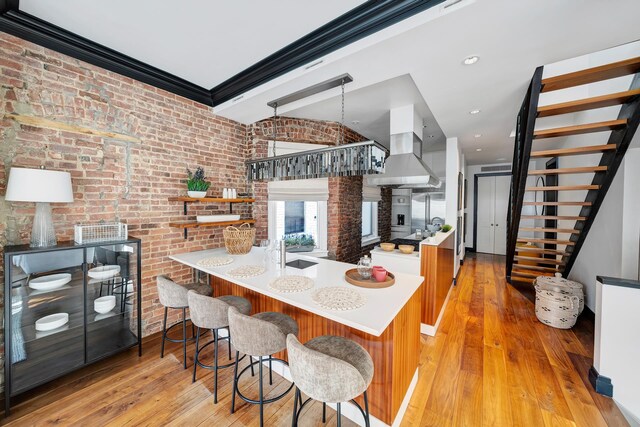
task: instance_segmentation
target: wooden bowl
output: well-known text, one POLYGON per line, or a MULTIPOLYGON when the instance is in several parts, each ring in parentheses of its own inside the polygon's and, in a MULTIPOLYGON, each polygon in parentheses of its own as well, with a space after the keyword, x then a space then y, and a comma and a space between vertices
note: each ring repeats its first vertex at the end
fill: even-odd
POLYGON ((392 251, 394 250, 396 245, 393 243, 381 243, 380 246, 382 250, 387 251, 392 251))
POLYGON ((399 245, 398 248, 400 251, 401 252, 405 254, 409 254, 413 253, 415 249, 413 245, 399 245))

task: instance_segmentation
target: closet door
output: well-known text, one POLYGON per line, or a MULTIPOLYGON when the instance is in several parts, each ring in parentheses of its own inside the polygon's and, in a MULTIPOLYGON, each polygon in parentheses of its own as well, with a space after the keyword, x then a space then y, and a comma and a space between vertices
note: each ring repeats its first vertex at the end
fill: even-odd
POLYGON ((477 205, 477 245, 476 252, 494 253, 494 221, 495 199, 495 176, 480 177, 478 178, 477 205))
POLYGON ((510 191, 511 176, 495 176, 494 205, 494 249, 493 253, 499 255, 506 255, 506 245, 507 231, 506 229, 509 193, 510 191))

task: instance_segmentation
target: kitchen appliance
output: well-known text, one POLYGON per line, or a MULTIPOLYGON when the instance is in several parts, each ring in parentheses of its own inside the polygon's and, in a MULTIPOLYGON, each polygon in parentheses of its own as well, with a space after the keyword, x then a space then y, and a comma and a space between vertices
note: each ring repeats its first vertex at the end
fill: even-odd
POLYGON ((413 190, 411 198, 412 203, 411 208, 411 229, 414 230, 418 229, 431 231, 427 226, 434 223, 429 218, 435 219, 440 216, 444 217, 446 208, 444 188, 432 189, 413 190))
POLYGON ((404 224, 405 226, 405 215, 403 214, 398 214, 397 217, 397 225, 403 226, 404 224))

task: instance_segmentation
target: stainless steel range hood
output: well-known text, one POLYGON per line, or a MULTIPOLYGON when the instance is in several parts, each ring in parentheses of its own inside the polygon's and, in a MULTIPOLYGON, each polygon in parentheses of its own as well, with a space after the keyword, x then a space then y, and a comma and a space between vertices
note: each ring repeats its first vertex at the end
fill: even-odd
POLYGON ((367 177, 367 181, 369 185, 408 189, 415 188, 438 187, 442 184, 440 180, 421 159, 422 149, 422 140, 413 132, 407 132, 391 135, 390 144, 390 155, 386 160, 383 174, 367 177))

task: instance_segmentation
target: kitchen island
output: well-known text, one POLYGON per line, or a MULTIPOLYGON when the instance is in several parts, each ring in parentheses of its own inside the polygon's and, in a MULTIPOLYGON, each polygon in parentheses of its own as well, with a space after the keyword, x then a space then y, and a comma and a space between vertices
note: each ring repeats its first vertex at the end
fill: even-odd
MULTIPOLYGON (((317 263, 304 269, 288 267, 282 270, 271 264, 265 264, 264 249, 254 247, 248 255, 227 255, 225 248, 171 255, 171 259, 208 274, 214 296, 229 295, 243 296, 251 301, 253 313, 268 311, 282 312, 294 318, 300 326, 299 339, 303 343, 317 336, 328 334, 343 336, 359 343, 370 353, 374 361, 375 373, 368 391, 372 425, 394 425, 399 424, 416 382, 420 350, 420 326, 422 294, 422 277, 400 273, 396 274, 396 282, 392 287, 381 289, 369 289, 352 286, 344 280, 344 273, 355 265, 296 254, 288 254, 288 261, 299 259, 317 263), (313 301, 312 296, 316 289, 335 286, 348 287, 361 293, 366 299, 365 305, 355 310, 337 311, 324 309, 313 301), (284 275, 301 275, 314 279, 315 285, 311 290, 292 293, 280 293, 268 286, 273 280, 284 275), (256 277, 239 278, 229 275, 229 271, 244 265, 262 265, 266 267, 266 272, 256 277), (214 256, 232 256, 233 263, 218 267, 201 267, 197 261, 214 256)), ((352 405, 343 405, 343 414, 357 422, 362 422, 361 415, 352 405)), ((290 380, 287 369, 279 372, 290 380)), ((274 356, 286 359, 286 354, 281 353, 274 356)))
MULTIPOLYGON (((423 297, 421 322, 421 332, 431 336, 435 335, 447 301, 450 290, 453 284, 454 274, 455 240, 455 229, 445 232, 438 232, 432 237, 422 240, 419 245, 420 250, 410 254, 403 254, 399 250, 389 251, 384 251, 379 247, 374 248, 371 253, 373 264, 382 266, 389 271, 402 271, 406 273, 418 274, 424 278, 422 297, 423 297)), ((414 239, 416 235, 410 235, 405 239, 414 239)))

